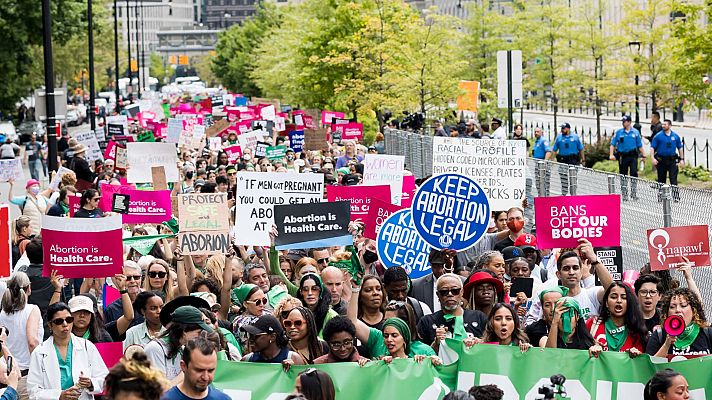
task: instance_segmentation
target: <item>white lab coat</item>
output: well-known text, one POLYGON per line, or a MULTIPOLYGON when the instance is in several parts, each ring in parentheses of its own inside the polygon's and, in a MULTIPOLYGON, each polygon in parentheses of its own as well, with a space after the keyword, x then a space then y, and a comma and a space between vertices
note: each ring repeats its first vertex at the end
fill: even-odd
MULTIPOLYGON (((61 388, 59 365, 52 337, 46 340, 32 352, 27 383, 28 394, 31 400, 57 400, 62 392, 61 388)), ((79 380, 80 372, 91 378, 94 391, 83 390, 78 400, 90 400, 94 398, 93 394, 100 394, 103 390, 104 380, 108 373, 108 369, 95 345, 89 341, 71 334, 72 346, 72 376, 76 384, 79 380)))

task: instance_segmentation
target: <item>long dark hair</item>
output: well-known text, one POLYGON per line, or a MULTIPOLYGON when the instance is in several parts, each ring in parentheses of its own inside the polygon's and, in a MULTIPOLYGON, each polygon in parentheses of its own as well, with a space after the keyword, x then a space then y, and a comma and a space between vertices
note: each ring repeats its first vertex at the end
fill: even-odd
POLYGON ((301 290, 306 280, 311 279, 315 281, 321 288, 318 302, 312 311, 314 315, 314 318, 318 331, 323 329, 325 319, 328 312, 330 310, 331 298, 330 292, 325 288, 319 276, 313 273, 307 273, 301 277, 299 284, 299 288, 297 292, 297 298, 302 301, 303 304, 307 304, 302 294, 301 290))
POLYGON ((650 380, 646 384, 644 390, 644 400, 657 400, 657 393, 666 393, 668 389, 672 386, 672 380, 676 377, 681 375, 680 373, 669 368, 656 372, 650 380))
POLYGON ((102 327, 104 324, 102 317, 97 312, 92 312, 91 319, 88 327, 89 335, 88 340, 93 343, 100 343, 102 340, 100 334, 102 331, 102 327))
POLYGON ((88 204, 91 199, 96 195, 99 194, 99 191, 95 189, 91 188, 85 190, 82 194, 80 202, 80 207, 82 207, 88 204))
POLYGON ((318 335, 319 331, 317 327, 313 313, 307 307, 299 306, 291 310, 290 313, 297 310, 306 321, 307 329, 308 345, 309 355, 311 359, 310 361, 322 355, 323 355, 323 349, 320 344, 318 335))
POLYGON ((168 352, 167 358, 172 359, 179 354, 182 347, 180 343, 184 333, 202 329, 199 325, 191 324, 185 324, 173 321, 165 332, 158 337, 157 339, 169 338, 167 343, 169 352, 168 352))
POLYGON ((601 303, 599 312, 601 320, 604 322, 610 318, 610 312, 607 307, 607 300, 611 292, 614 287, 619 287, 625 289, 627 307, 625 317, 625 325, 629 333, 637 336, 641 343, 645 343, 648 333, 648 331, 644 322, 644 317, 640 308, 637 298, 628 285, 618 281, 614 281, 604 292, 603 299, 601 303))
MULTIPOLYGON (((577 320, 572 338, 572 343, 582 343, 587 349, 595 344, 595 340, 589 331, 584 320, 583 316, 579 314, 577 320)), ((568 338, 563 338, 564 343, 568 345, 568 338)), ((561 335, 558 337, 561 338, 561 335)))
POLYGON ((488 320, 483 337, 484 342, 499 342, 500 340, 496 333, 493 324, 494 317, 498 310, 505 308, 510 312, 513 318, 514 325, 514 329, 512 333, 512 343, 519 345, 522 343, 529 343, 528 337, 524 331, 521 328, 520 322, 515 310, 511 305, 501 302, 494 305, 488 317, 488 320))
MULTIPOLYGON (((206 338, 215 340, 218 351, 223 350, 225 351, 225 354, 228 360, 233 361, 230 355, 230 351, 227 340, 223 334, 223 333, 216 329, 209 338, 207 335, 210 332, 204 331, 201 332, 201 335, 206 334, 206 338)), ((207 308, 201 307, 197 309, 204 315, 211 320, 211 324, 215 325, 217 321, 215 314, 207 308)))
MULTIPOLYGON (((363 288, 366 282, 370 280, 376 280, 380 283, 381 290, 382 296, 381 294, 382 301, 381 305, 379 309, 382 313, 385 313, 386 303, 385 298, 386 294, 384 285, 382 280, 379 276, 373 275, 365 275, 362 281, 361 288, 363 288)), ((363 290, 361 290, 358 295, 358 312, 357 316, 360 320, 363 314, 363 309, 361 301, 363 290)))
POLYGON ((299 374, 301 386, 301 393, 309 400, 335 400, 335 391, 333 382, 330 376, 325 372, 314 368, 310 368, 299 374))

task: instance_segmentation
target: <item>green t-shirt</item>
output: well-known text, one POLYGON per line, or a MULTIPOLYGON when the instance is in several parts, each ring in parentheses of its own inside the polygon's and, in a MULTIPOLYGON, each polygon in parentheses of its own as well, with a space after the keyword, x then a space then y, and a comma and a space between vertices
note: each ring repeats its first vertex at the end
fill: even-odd
POLYGON ((241 356, 243 352, 243 351, 240 345, 234 336, 234 334, 225 328, 219 327, 219 330, 223 335, 226 338, 227 342, 233 344, 237 349, 240 353, 241 356))
MULTIPOLYGON (((374 328, 369 328, 369 337, 366 346, 373 357, 387 356, 389 354, 384 342, 383 332, 374 328)), ((429 346, 419 341, 413 341, 410 346, 408 357, 412 357, 416 355, 436 356, 436 352, 429 346)))
POLYGON ((55 344, 55 350, 59 365, 61 389, 66 390, 74 386, 74 383, 72 373, 72 352, 73 348, 72 341, 70 340, 67 352, 66 360, 63 360, 58 349, 55 344))

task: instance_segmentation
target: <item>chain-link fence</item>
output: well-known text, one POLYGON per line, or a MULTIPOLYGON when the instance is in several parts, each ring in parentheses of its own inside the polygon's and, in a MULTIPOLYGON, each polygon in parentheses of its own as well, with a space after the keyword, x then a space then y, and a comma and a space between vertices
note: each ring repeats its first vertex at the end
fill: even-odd
MULTIPOLYGON (((628 199, 621 204, 621 241, 625 269, 640 269, 649 259, 647 245, 647 230, 664 226, 707 225, 712 227, 712 212, 705 209, 712 204, 712 191, 683 187, 672 187, 655 182, 626 176, 598 171, 588 168, 529 158, 527 162, 527 197, 533 206, 533 197, 554 196, 570 193, 578 195, 601 194, 618 194, 627 193, 628 199)), ((406 168, 417 178, 428 177, 432 172, 432 137, 399 130, 385 129, 386 153, 404 155, 406 168)), ((708 311, 712 306, 712 268, 693 268, 693 275, 701 291, 708 311)), ((533 207, 529 207, 525 214, 529 221, 534 221, 533 207)), ((681 274, 673 271, 673 275, 686 285, 681 274)))

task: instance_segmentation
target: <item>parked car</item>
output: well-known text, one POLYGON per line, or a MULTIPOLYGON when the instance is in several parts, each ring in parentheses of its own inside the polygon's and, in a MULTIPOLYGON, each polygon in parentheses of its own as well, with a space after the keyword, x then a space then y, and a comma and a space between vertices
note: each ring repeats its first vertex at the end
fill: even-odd
POLYGON ((33 132, 37 134, 40 138, 45 132, 45 124, 39 121, 25 120, 17 127, 17 131, 19 135, 19 139, 21 144, 27 143, 31 140, 31 136, 33 132))

